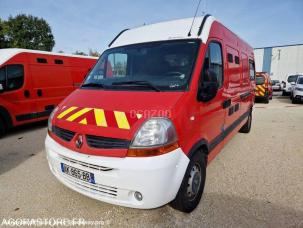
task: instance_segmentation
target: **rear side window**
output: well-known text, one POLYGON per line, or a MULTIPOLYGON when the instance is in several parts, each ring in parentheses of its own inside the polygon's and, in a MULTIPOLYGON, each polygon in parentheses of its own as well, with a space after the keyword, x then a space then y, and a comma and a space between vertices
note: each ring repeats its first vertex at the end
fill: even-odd
POLYGON ((9 91, 18 89, 22 87, 24 82, 24 70, 23 65, 8 65, 7 68, 7 83, 6 90, 10 90, 9 91))
POLYGON ((255 80, 255 66, 254 61, 250 60, 249 61, 250 75, 250 80, 255 80))
POLYGON ((233 55, 230 53, 228 53, 227 56, 228 62, 233 63, 233 55))
POLYGON ((37 58, 37 62, 40 63, 45 63, 46 64, 47 63, 47 59, 43 58, 37 58))
POLYGON ((6 68, 4 67, 3 66, 0 70, 0 84, 1 84, 3 89, 5 90, 6 86, 6 68))
POLYGON ((235 63, 238 64, 240 63, 239 57, 237 56, 235 56, 235 63))
POLYGON ((203 67, 203 71, 202 80, 205 81, 210 81, 210 79, 208 78, 206 78, 207 72, 207 71, 211 71, 216 74, 218 83, 218 86, 221 87, 223 83, 223 68, 222 53, 222 49, 220 44, 216 42, 213 42, 209 44, 208 50, 206 54, 203 67))
POLYGON ((56 59, 54 60, 55 64, 63 64, 63 60, 59 59, 56 59))

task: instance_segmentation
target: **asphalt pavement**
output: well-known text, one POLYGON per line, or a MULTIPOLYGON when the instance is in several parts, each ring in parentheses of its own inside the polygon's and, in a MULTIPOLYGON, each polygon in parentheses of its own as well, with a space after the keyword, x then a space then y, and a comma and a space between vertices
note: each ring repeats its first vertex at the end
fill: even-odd
POLYGON ((140 210, 116 206, 94 200, 73 191, 59 183, 51 173, 48 166, 44 150, 44 141, 46 134, 46 122, 36 124, 15 129, 6 136, 0 140, 0 226, 3 221, 12 218, 46 219, 55 218, 78 219, 82 218, 88 221, 98 221, 104 226, 123 227, 244 227, 303 227, 303 104, 293 105, 287 97, 275 96, 269 104, 257 103, 254 108, 251 134, 238 134, 228 143, 217 157, 212 161, 207 170, 207 177, 204 195, 197 209, 190 214, 184 214, 173 209, 167 205, 157 209, 149 210, 140 210))

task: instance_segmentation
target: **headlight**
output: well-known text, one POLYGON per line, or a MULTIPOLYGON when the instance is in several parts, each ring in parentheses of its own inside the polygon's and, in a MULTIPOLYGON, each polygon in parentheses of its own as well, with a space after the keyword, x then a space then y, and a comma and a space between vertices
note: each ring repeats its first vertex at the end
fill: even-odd
POLYGON ((171 151, 178 148, 176 131, 172 122, 168 119, 158 117, 160 118, 152 118, 145 122, 140 128, 136 134, 131 144, 128 152, 128 156, 153 156, 163 154, 171 151))
POLYGON ((58 107, 56 107, 51 113, 48 120, 48 129, 51 133, 52 129, 52 121, 54 116, 58 109, 58 107))

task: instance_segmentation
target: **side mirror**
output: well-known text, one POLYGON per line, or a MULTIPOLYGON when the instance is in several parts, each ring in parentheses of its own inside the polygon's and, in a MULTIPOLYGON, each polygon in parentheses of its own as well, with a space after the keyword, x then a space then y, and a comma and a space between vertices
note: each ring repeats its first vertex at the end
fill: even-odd
POLYGON ((203 102, 207 102, 213 99, 216 95, 218 91, 218 86, 217 77, 215 72, 211 70, 209 70, 207 75, 204 75, 204 79, 208 79, 206 80, 201 82, 201 84, 199 87, 197 98, 198 100, 203 102))
POLYGON ((3 93, 4 91, 3 85, 1 83, 0 85, 0 93, 3 93))

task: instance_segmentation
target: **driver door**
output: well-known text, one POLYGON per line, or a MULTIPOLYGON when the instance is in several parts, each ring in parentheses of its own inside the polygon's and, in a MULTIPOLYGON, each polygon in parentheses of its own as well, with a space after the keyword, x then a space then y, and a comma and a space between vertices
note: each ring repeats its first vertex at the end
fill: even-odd
POLYGON ((218 83, 218 90, 216 96, 209 101, 205 102, 200 102, 199 113, 200 120, 201 126, 201 134, 205 135, 210 145, 210 149, 214 148, 218 143, 224 128, 225 116, 225 110, 223 109, 222 102, 224 100, 223 93, 224 88, 223 87, 224 79, 223 75, 224 73, 224 69, 222 49, 222 43, 218 40, 213 40, 209 42, 206 54, 204 60, 203 67, 199 84, 202 85, 213 80, 210 76, 209 72, 212 71, 212 75, 217 77, 215 79, 218 83))

